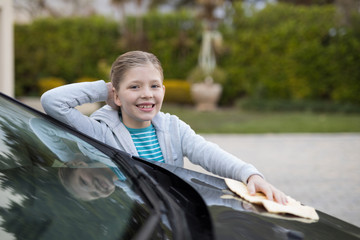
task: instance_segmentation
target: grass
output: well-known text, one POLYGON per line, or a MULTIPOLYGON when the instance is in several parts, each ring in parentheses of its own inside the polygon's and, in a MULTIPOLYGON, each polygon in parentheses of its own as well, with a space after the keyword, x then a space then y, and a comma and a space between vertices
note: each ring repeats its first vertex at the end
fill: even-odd
POLYGON ((222 109, 212 112, 197 112, 194 108, 187 106, 164 105, 162 111, 176 115, 191 126, 197 133, 333 133, 356 132, 360 132, 360 113, 347 114, 341 113, 325 113, 303 112, 263 112, 245 111, 238 108, 230 108, 222 109))

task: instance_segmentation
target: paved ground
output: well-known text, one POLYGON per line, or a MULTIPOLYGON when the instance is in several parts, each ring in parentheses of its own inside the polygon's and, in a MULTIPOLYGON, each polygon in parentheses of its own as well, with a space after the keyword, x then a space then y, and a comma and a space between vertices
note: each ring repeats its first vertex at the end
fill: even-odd
MULTIPOLYGON (((356 225, 360 227, 360 134, 266 134, 262 135, 202 135, 208 140, 218 144, 224 149, 246 161, 253 164, 264 174, 267 180, 290 196, 298 200, 304 204, 308 205, 356 225)), ((200 171, 206 171, 187 162, 186 167, 200 171)))

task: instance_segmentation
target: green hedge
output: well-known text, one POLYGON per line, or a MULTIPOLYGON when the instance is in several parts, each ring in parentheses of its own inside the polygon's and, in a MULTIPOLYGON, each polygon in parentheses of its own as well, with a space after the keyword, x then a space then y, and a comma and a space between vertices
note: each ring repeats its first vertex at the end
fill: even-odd
MULTIPOLYGON (((235 2, 234 7, 235 14, 232 25, 224 25, 220 27, 224 40, 224 49, 222 54, 218 56, 218 63, 221 69, 225 71, 227 77, 222 98, 222 104, 231 104, 243 97, 257 99, 320 100, 360 104, 360 27, 340 28, 335 21, 336 17, 336 10, 334 6, 297 6, 282 4, 271 4, 261 11, 254 11, 252 16, 245 16, 241 2, 235 2)), ((168 14, 151 12, 139 20, 133 17, 128 18, 125 28, 120 29, 118 23, 112 20, 99 17, 60 19, 40 19, 28 25, 15 25, 16 95, 38 95, 37 80, 46 77, 57 77, 72 82, 81 77, 108 78, 108 67, 118 55, 128 50, 139 49, 152 52, 158 56, 163 65, 165 78, 186 79, 197 64, 201 40, 201 22, 187 11, 168 14), (142 36, 137 33, 140 28, 144 30, 142 36)))
POLYGON ((15 30, 15 66, 16 88, 16 95, 25 95, 39 94, 36 82, 41 78, 48 77, 59 77, 64 79, 69 83, 82 76, 91 76, 97 78, 102 78, 106 77, 98 71, 97 66, 100 59, 104 59, 111 62, 116 58, 120 51, 117 43, 119 38, 118 27, 117 23, 113 21, 98 17, 93 17, 89 18, 55 19, 40 19, 35 21, 29 25, 16 25, 15 30))
MULTIPOLYGON (((201 41, 201 25, 197 18, 188 12, 184 11, 171 14, 160 14, 156 12, 151 12, 143 17, 142 21, 145 37, 143 45, 138 46, 140 49, 152 52, 158 57, 162 64, 166 78, 182 79, 186 79, 189 73, 197 64, 201 41)), ((128 31, 133 34, 137 30, 135 18, 128 18, 127 23, 128 31)), ((126 49, 131 51, 131 48, 126 49)))
POLYGON ((127 19, 126 31, 120 27, 116 21, 99 17, 56 19, 39 19, 28 25, 15 25, 15 33, 16 95, 39 95, 38 80, 45 77, 57 77, 65 79, 69 84, 79 77, 90 76, 96 78, 108 79, 108 74, 102 70, 107 70, 117 56, 127 51, 136 49, 150 51, 157 55, 163 65, 166 78, 177 78, 186 79, 189 71, 196 65, 200 42, 201 27, 198 21, 190 14, 186 12, 179 12, 174 14, 166 14, 150 13, 141 20, 144 31, 144 40, 137 45, 132 44, 137 41, 137 20, 133 16, 127 19))
POLYGON ((296 100, 301 99, 330 100, 344 102, 360 103, 360 69, 359 65, 360 49, 360 38, 350 29, 338 28, 335 21, 335 9, 332 5, 322 7, 316 6, 305 7, 281 4, 270 5, 262 11, 255 12, 251 18, 242 14, 243 10, 241 4, 235 4, 236 16, 233 28, 223 28, 227 47, 229 45, 228 54, 224 55, 219 62, 225 69, 228 74, 228 82, 224 87, 223 102, 228 103, 243 95, 253 98, 264 99, 291 99, 296 100))

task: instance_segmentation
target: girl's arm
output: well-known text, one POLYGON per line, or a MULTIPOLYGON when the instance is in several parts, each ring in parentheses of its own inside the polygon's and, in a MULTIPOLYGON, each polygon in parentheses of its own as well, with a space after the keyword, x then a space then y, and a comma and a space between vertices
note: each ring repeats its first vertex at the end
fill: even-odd
POLYGON ((190 127, 190 126, 180 120, 181 142, 183 153, 189 160, 195 164, 199 165, 211 172, 218 175, 223 177, 230 178, 247 183, 248 178, 252 175, 256 174, 262 176, 262 174, 252 165, 245 162, 233 155, 220 148, 217 144, 207 141, 201 136, 195 133, 190 127))
POLYGON ((269 200, 274 200, 279 203, 286 204, 287 202, 285 194, 280 191, 266 181, 261 173, 252 165, 245 162, 220 148, 218 145, 207 141, 202 137, 198 135, 186 124, 182 122, 183 126, 180 128, 183 130, 182 137, 182 143, 184 154, 188 157, 190 161, 203 167, 207 170, 220 176, 237 180, 244 182, 248 187, 249 193, 253 195, 257 192, 263 192, 269 200))
POLYGON ((69 84, 49 90, 41 96, 41 102, 44 109, 47 114, 62 122, 67 124, 86 134, 99 139, 99 137, 103 136, 106 129, 104 125, 78 111, 75 107, 87 103, 92 103, 102 101, 106 101, 108 98, 108 85, 102 80, 99 81, 69 84))

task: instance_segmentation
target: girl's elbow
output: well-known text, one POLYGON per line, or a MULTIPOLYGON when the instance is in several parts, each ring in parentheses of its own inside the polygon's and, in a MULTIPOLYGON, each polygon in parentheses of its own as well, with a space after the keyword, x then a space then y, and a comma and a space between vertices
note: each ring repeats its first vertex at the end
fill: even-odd
POLYGON ((40 101, 43 108, 45 112, 48 112, 51 107, 52 105, 53 107, 56 98, 55 98, 54 94, 51 93, 51 89, 50 91, 48 91, 42 94, 41 98, 40 96, 40 101))

